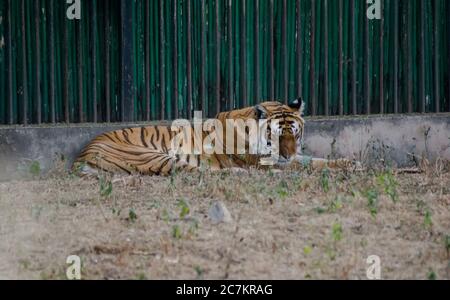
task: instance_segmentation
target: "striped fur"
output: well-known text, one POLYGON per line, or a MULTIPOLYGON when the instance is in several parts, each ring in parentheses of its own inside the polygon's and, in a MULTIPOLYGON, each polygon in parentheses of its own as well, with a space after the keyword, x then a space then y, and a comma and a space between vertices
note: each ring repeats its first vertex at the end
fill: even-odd
MULTIPOLYGON (((236 167, 243 168, 251 166, 258 166, 260 156, 247 154, 243 155, 212 154, 190 155, 171 155, 172 145, 171 140, 179 132, 172 132, 169 126, 149 126, 147 127, 128 128, 105 133, 97 137, 86 146, 74 163, 74 169, 79 170, 85 166, 114 173, 121 173, 151 175, 168 175, 174 170, 185 170, 189 171, 196 170, 203 164, 213 170, 236 167)), ((263 118, 269 120, 277 119, 279 123, 280 141, 280 153, 288 163, 300 154, 304 123, 302 116, 303 106, 300 99, 291 106, 284 105, 278 102, 266 102, 253 107, 219 113, 216 118, 225 126, 225 119, 242 120, 263 118)), ((192 139, 194 138, 194 132, 191 127, 192 139)), ((227 144, 224 138, 223 145, 227 144)), ((203 138, 207 135, 203 132, 203 138)))

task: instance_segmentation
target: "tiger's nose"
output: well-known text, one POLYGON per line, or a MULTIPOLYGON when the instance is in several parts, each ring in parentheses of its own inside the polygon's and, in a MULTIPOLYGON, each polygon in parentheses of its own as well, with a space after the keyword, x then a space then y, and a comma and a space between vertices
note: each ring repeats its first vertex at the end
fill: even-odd
POLYGON ((288 136, 283 136, 281 137, 280 146, 280 156, 288 161, 296 154, 296 144, 295 139, 293 135, 286 135, 288 136))

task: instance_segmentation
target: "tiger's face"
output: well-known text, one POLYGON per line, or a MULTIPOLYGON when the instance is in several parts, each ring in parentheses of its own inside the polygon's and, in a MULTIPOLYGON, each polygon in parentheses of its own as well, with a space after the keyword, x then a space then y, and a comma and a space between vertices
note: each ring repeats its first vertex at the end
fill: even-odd
POLYGON ((296 156, 301 154, 302 143, 304 130, 304 126, 305 122, 303 118, 304 104, 301 98, 298 98, 285 105, 279 102, 266 102, 255 106, 255 112, 257 120, 267 120, 266 136, 267 140, 262 142, 267 145, 269 152, 272 153, 278 153, 278 158, 277 165, 283 165, 288 164, 294 160, 296 156), (274 143, 271 141, 278 141, 278 143, 274 143))

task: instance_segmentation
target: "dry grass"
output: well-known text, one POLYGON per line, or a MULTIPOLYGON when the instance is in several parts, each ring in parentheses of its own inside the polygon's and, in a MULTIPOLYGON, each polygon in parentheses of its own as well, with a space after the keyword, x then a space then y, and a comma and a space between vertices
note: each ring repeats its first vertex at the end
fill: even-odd
POLYGON ((426 278, 450 279, 450 174, 443 168, 429 168, 430 171, 419 174, 394 174, 388 171, 346 172, 310 172, 295 170, 280 172, 252 170, 249 174, 219 173, 177 174, 170 178, 152 177, 111 180, 105 176, 100 180, 78 178, 62 172, 55 172, 47 177, 27 181, 0 183, 0 278, 45 279, 65 279, 66 257, 75 254, 82 258, 82 279, 223 279, 366 279, 366 259, 370 254, 381 257, 382 279, 426 278), (214 225, 208 217, 208 208, 216 200, 222 201, 231 213, 234 222, 214 225))

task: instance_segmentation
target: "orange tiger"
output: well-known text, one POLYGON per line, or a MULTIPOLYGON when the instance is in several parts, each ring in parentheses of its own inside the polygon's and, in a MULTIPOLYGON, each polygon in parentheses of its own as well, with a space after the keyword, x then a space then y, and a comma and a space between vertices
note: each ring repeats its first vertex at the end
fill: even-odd
MULTIPOLYGON (((191 171, 199 169, 203 164, 213 170, 232 168, 261 167, 261 158, 265 155, 257 154, 251 154, 247 151, 243 154, 237 154, 237 150, 231 154, 202 153, 174 154, 175 146, 181 147, 190 139, 185 139, 178 145, 172 141, 181 130, 172 131, 170 126, 148 126, 146 127, 128 128, 105 133, 97 137, 87 145, 76 160, 73 168, 84 174, 91 174, 99 169, 113 173, 141 174, 146 175, 167 175, 176 170, 182 170, 191 171)), ((270 124, 267 128, 267 136, 275 135, 279 142, 274 144, 269 141, 257 141, 267 145, 269 151, 278 151, 279 155, 275 165, 282 166, 289 164, 295 161, 304 162, 305 160, 301 153, 301 147, 305 122, 303 118, 304 105, 302 99, 298 98, 286 105, 274 101, 262 103, 251 107, 219 113, 215 118, 225 127, 226 120, 263 120, 270 124)), ((337 160, 313 159, 308 161, 313 168, 337 168, 351 166, 351 162, 345 159, 337 160)), ((226 134, 222 134, 221 148, 226 146, 226 134)), ((245 136, 245 150, 249 150, 249 137, 245 136)), ((195 138, 194 128, 190 127, 190 132, 191 140, 195 138)), ((234 146, 236 150, 236 141, 239 134, 236 130, 234 146)), ((201 140, 203 141, 207 134, 203 130, 201 140)))

